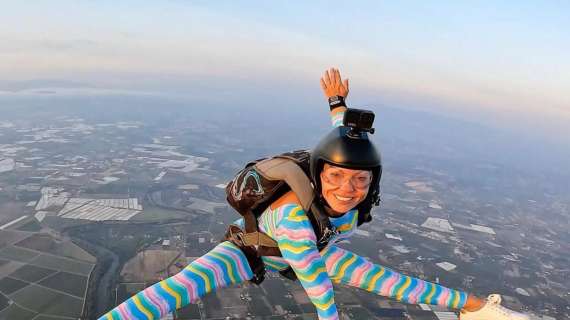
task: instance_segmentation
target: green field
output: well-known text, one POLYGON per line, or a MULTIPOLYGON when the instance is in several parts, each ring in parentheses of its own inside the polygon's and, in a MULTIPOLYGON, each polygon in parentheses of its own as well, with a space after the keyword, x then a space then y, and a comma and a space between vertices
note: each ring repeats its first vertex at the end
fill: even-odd
POLYGON ((5 296, 1 294, 0 295, 0 310, 2 310, 8 307, 9 305, 9 299, 5 296))
POLYGON ((18 247, 8 246, 0 250, 0 258, 22 262, 28 262, 37 257, 40 253, 32 251, 18 247))
POLYGON ((93 267, 93 264, 86 263, 68 259, 45 254, 42 254, 36 258, 31 262, 35 265, 42 266, 44 267, 82 275, 89 275, 93 267))
POLYGON ((29 282, 35 282, 40 280, 48 276, 57 272, 56 270, 47 269, 32 265, 25 265, 20 268, 10 275, 10 277, 21 280, 29 282))
POLYGON ((56 242, 54 240, 50 235, 46 234, 34 234, 14 244, 16 246, 43 252, 52 252, 53 248, 57 246, 56 242))
POLYGON ((10 298, 23 307, 41 313, 78 318, 81 314, 83 303, 83 299, 76 298, 65 294, 56 292, 46 288, 33 284, 9 296, 10 298))
POLYGON ((64 292, 71 294, 75 296, 83 298, 85 294, 85 292, 87 285, 87 277, 69 273, 65 272, 58 272, 58 273, 47 278, 38 283, 43 286, 64 292))
POLYGON ((16 246, 38 251, 46 253, 50 253, 54 255, 66 257, 77 260, 81 260, 89 262, 95 262, 96 259, 85 251, 70 241, 56 242, 53 237, 47 234, 35 234, 14 244, 16 246))
POLYGON ((13 304, 8 307, 0 312, 0 320, 29 320, 34 318, 34 316, 38 313, 31 312, 21 308, 14 304, 13 304))
POLYGON ((25 211, 26 202, 13 201, 7 200, 8 201, 2 200, 4 201, 0 201, 0 211, 2 214, 0 217, 0 225, 7 223, 16 219, 22 216, 25 211))
POLYGON ((0 291, 4 294, 8 295, 23 288, 28 285, 29 285, 29 283, 16 279, 8 277, 6 277, 0 280, 0 291))
POLYGON ((13 231, 14 230, 1 230, 0 233, 0 248, 6 247, 6 246, 19 241, 29 236, 30 235, 29 233, 13 231))
POLYGON ((146 206, 142 212, 134 216, 130 221, 152 221, 174 219, 185 219, 192 216, 192 214, 181 211, 163 209, 158 207, 146 206))
POLYGON ((42 227, 41 226, 36 219, 34 219, 18 227, 17 230, 22 231, 35 232, 40 231, 42 227))
POLYGON ((60 317, 55 317, 44 315, 40 315, 32 319, 35 320, 62 320, 62 318, 60 317))

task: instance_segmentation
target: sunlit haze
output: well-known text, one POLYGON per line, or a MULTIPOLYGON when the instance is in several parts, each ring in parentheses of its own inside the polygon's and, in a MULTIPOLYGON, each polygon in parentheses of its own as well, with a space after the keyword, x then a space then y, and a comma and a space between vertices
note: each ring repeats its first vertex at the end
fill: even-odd
POLYGON ((75 82, 106 89, 194 96, 259 97, 260 101, 275 94, 307 97, 307 92, 318 95, 318 78, 326 66, 338 66, 351 80, 353 102, 357 104, 381 103, 397 107, 417 108, 465 116, 500 125, 513 126, 538 125, 552 134, 562 134, 570 121, 570 63, 566 55, 570 50, 569 19, 570 5, 563 1, 519 1, 515 2, 445 1, 362 1, 355 3, 343 1, 278 2, 249 1, 238 4, 232 1, 123 1, 37 1, 3 3, 1 16, 3 26, 0 31, 0 91, 12 87, 14 82, 43 79, 75 82))

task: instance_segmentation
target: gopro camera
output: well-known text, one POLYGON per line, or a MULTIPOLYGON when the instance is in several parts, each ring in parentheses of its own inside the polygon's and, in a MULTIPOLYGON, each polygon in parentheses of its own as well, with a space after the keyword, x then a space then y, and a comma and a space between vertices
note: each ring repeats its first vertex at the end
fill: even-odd
POLYGON ((343 122, 344 126, 351 128, 351 132, 355 134, 359 134, 363 132, 368 132, 373 134, 375 130, 372 126, 375 118, 375 114, 371 111, 367 110, 357 109, 348 108, 345 112, 343 122))

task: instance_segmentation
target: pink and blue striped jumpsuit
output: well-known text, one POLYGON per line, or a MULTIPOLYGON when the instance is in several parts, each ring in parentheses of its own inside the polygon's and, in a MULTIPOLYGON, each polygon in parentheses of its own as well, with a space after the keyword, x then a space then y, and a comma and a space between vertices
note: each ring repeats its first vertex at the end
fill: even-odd
MULTIPOLYGON (((284 204, 274 209, 268 208, 259 219, 259 229, 277 241, 283 257, 262 257, 268 271, 279 271, 291 266, 309 298, 315 307, 320 320, 338 319, 338 312, 334 299, 333 282, 360 288, 376 294, 413 304, 422 303, 444 306, 453 309, 462 309, 467 299, 467 293, 451 289, 402 274, 372 262, 333 244, 349 237, 355 232, 357 224, 357 210, 352 210, 340 217, 329 219, 340 233, 319 253, 316 244, 316 238, 310 222, 302 207, 296 204, 284 204)), ((103 316, 98 320, 141 319, 158 319, 190 303, 194 303, 201 297, 214 290, 244 282, 252 278, 253 274, 242 251, 227 240, 191 263, 176 275, 149 287, 130 298, 103 316)), ((332 112, 333 125, 341 125, 343 112, 332 112)))

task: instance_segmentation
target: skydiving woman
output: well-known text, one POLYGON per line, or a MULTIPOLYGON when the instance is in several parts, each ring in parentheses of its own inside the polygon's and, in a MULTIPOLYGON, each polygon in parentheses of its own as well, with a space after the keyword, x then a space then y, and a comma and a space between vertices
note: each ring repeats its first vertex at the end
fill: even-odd
MULTIPOLYGON (((365 131, 353 136, 343 120, 347 109, 344 100, 349 92, 348 79, 342 80, 338 69, 329 69, 321 79, 321 87, 330 104, 333 129, 310 153, 310 173, 316 200, 322 204, 328 220, 336 231, 323 247, 319 247, 320 240, 316 234, 309 210, 304 210, 299 196, 290 190, 269 205, 256 221, 259 230, 277 244, 281 256, 261 256, 263 270, 274 272, 292 270, 314 305, 320 320, 339 319, 332 283, 342 284, 360 288, 379 295, 412 304, 429 304, 460 310, 460 320, 524 320, 530 317, 501 306, 501 297, 494 293, 484 300, 464 292, 404 275, 386 267, 376 264, 334 244, 352 235, 360 223, 359 210, 364 205, 375 201, 378 196, 381 173, 380 155, 365 131)), ((99 320, 142 319, 158 319, 190 303, 194 303, 209 292, 255 279, 258 268, 251 264, 251 255, 233 241, 224 241, 209 252, 192 262, 179 273, 141 291, 101 317, 99 320)), ((245 222, 241 218, 237 223, 242 228, 245 222)))

